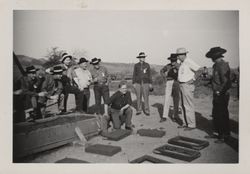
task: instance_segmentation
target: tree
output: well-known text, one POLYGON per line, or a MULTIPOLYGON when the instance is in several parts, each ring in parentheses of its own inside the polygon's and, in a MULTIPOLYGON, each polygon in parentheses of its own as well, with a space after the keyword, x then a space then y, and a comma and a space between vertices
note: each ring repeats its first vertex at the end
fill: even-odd
POLYGON ((46 68, 52 67, 58 64, 60 64, 60 62, 61 56, 64 51, 63 50, 59 50, 59 48, 57 47, 53 47, 49 50, 48 51, 48 52, 46 56, 46 58, 49 60, 47 61, 42 65, 46 68))

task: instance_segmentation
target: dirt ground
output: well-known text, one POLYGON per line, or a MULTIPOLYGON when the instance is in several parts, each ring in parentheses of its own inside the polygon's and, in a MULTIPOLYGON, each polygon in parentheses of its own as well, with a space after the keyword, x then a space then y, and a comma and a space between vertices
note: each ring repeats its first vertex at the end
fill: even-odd
MULTIPOLYGON (((186 131, 177 128, 178 124, 169 119, 165 122, 161 123, 159 122, 162 111, 164 99, 164 96, 154 96, 150 95, 150 107, 151 115, 149 116, 142 115, 136 116, 134 111, 132 121, 135 127, 132 135, 129 136, 119 141, 110 141, 100 136, 93 137, 87 142, 90 144, 104 144, 118 146, 122 147, 122 151, 110 157, 88 153, 84 152, 84 147, 78 144, 72 143, 58 148, 34 155, 26 161, 33 163, 53 163, 64 158, 73 158, 90 162, 91 163, 126 163, 144 155, 149 155, 173 163, 187 163, 187 162, 164 156, 155 154, 151 151, 156 148, 167 143, 168 139, 172 138, 179 135, 194 138, 205 140, 209 141, 209 146, 204 149, 200 150, 202 156, 194 160, 190 163, 238 163, 238 119, 239 121, 238 114, 239 102, 233 98, 230 99, 229 109, 230 113, 230 120, 232 132, 229 142, 222 144, 215 144, 213 139, 204 139, 204 136, 212 131, 211 115, 212 105, 212 98, 209 96, 198 96, 200 97, 195 99, 197 129, 190 131, 186 131), (143 128, 147 129, 149 128, 163 130, 167 133, 161 138, 157 138, 143 137, 136 134, 137 130, 143 128)), ((69 108, 74 108, 74 96, 70 94, 69 101, 69 108)), ((93 90, 91 90, 90 106, 94 104, 93 90)), ((135 100, 135 96, 133 94, 131 99, 135 100)))

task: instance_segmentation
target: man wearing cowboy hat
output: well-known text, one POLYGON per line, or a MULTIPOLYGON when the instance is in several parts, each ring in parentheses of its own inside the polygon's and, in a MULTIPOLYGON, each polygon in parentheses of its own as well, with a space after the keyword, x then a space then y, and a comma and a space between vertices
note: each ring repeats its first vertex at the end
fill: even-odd
POLYGON ((108 115, 108 113, 106 113, 108 107, 107 103, 109 99, 109 94, 108 77, 108 73, 107 69, 103 66, 100 65, 101 59, 95 58, 93 58, 90 63, 91 65, 92 63, 93 67, 91 70, 92 77, 93 79, 95 100, 96 106, 96 112, 97 114, 101 114, 101 99, 103 96, 104 103, 104 107, 107 109, 104 109, 104 115, 108 115))
POLYGON ((38 104, 41 109, 41 112, 44 119, 45 116, 45 112, 48 99, 53 103, 57 102, 58 104, 58 112, 60 113, 64 109, 61 101, 64 99, 64 95, 62 94, 63 88, 63 86, 61 80, 63 70, 61 66, 54 66, 52 72, 53 75, 47 74, 41 71, 38 73, 38 77, 42 80, 41 85, 40 91, 43 92, 44 92, 44 96, 40 96, 38 99, 38 104))
POLYGON ((77 68, 74 69, 75 72, 77 77, 77 81, 78 87, 83 94, 83 105, 82 107, 83 111, 87 113, 88 108, 89 104, 90 92, 89 87, 92 81, 92 76, 89 70, 87 69, 88 65, 88 60, 87 60, 84 58, 80 58, 77 68))
POLYGON ((82 108, 83 104, 83 93, 79 90, 78 85, 79 87, 77 75, 75 74, 74 69, 77 68, 76 65, 73 64, 72 60, 72 56, 66 53, 63 53, 62 56, 61 62, 63 63, 63 67, 61 67, 65 70, 62 77, 62 81, 64 88, 63 92, 64 94, 64 112, 68 111, 67 110, 67 103, 68 95, 70 94, 74 94, 75 96, 75 97, 76 109, 75 107, 76 112, 83 112, 82 108))
POLYGON ((19 79, 20 85, 20 89, 15 91, 14 94, 14 95, 18 95, 21 97, 22 95, 22 103, 24 100, 24 104, 26 109, 25 111, 26 115, 29 115, 31 120, 29 121, 33 121, 41 117, 41 114, 39 109, 37 99, 38 101, 38 96, 42 96, 45 94, 42 92, 38 92, 37 79, 37 74, 36 74, 38 70, 33 66, 30 66, 26 67, 26 76, 24 76, 19 79))
POLYGON ((145 115, 149 116, 150 115, 149 102, 149 91, 153 89, 152 86, 152 81, 150 65, 144 61, 146 56, 144 52, 140 52, 138 56, 136 58, 140 59, 139 60, 139 62, 134 65, 133 77, 132 82, 135 89, 137 100, 137 111, 136 115, 137 115, 141 114, 142 110, 142 97, 143 95, 145 106, 145 115))
MULTIPOLYGON (((212 47, 206 54, 206 58, 211 58, 214 63, 213 68, 212 86, 213 92, 213 106, 212 113, 214 128, 215 130, 218 134, 218 140, 215 141, 215 143, 222 143, 229 138, 230 134, 229 117, 228 105, 230 96, 229 91, 231 87, 230 70, 229 64, 223 60, 223 54, 226 53, 226 49, 224 49, 220 47, 212 47)), ((212 135, 211 135, 211 137, 216 137, 212 135)))
POLYGON ((161 119, 160 122, 166 121, 166 119, 168 116, 169 112, 170 100, 171 96, 173 97, 174 113, 172 117, 173 122, 174 120, 175 122, 178 117, 179 103, 179 83, 177 79, 178 77, 178 70, 180 65, 177 62, 177 55, 175 54, 171 54, 171 56, 167 59, 171 61, 172 62, 168 64, 162 68, 160 72, 162 76, 163 77, 164 77, 166 81, 165 98, 164 107, 164 111, 161 119))
POLYGON ((182 105, 181 103, 184 118, 182 118, 182 120, 184 124, 178 128, 185 128, 185 130, 191 130, 196 128, 196 123, 194 107, 194 98, 193 94, 195 89, 194 82, 196 74, 195 74, 200 68, 200 66, 196 64, 193 60, 188 57, 187 56, 188 51, 184 48, 178 48, 176 52, 177 56, 181 63, 178 73, 178 80, 180 84, 181 99, 182 105))

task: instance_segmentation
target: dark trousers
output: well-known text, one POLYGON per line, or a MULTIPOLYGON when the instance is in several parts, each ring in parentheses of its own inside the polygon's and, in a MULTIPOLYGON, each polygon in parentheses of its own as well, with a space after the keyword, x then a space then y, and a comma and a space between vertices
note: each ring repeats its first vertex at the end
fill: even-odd
POLYGON ((87 113, 88 112, 89 102, 90 96, 90 92, 89 88, 86 88, 82 91, 83 95, 83 103, 82 110, 87 113))
POLYGON ((120 129, 123 124, 125 123, 125 127, 131 127, 132 123, 131 122, 133 110, 129 107, 126 109, 125 109, 123 114, 121 116, 120 114, 120 110, 115 109, 111 108, 110 109, 110 113, 112 120, 114 129, 120 129))
POLYGON ((67 109, 67 105, 68 95, 70 94, 74 94, 75 96, 76 107, 76 111, 82 111, 83 103, 83 93, 75 86, 68 85, 64 86, 64 110, 66 113, 67 109))
POLYGON ((14 123, 23 122, 25 121, 25 109, 24 102, 23 102, 25 98, 25 96, 23 95, 14 95, 13 98, 13 119, 14 123))
POLYGON ((229 93, 225 93, 227 94, 222 94, 218 96, 214 94, 213 97, 213 105, 212 114, 214 127, 215 131, 219 134, 219 138, 223 138, 223 136, 229 136, 230 134, 229 116, 228 105, 230 96, 229 93))
POLYGON ((97 114, 101 114, 101 99, 103 96, 104 104, 107 104, 109 97, 109 87, 106 85, 95 85, 93 89, 94 89, 95 100, 96 108, 96 112, 97 114))
POLYGON ((180 95, 180 88, 179 83, 178 81, 174 81, 172 89, 173 104, 174 106, 174 113, 173 117, 176 118, 178 118, 179 107, 180 95))

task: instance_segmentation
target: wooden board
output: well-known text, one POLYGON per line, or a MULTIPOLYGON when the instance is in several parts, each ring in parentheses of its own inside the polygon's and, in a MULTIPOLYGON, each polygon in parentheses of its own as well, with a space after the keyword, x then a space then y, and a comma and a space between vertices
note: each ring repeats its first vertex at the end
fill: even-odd
POLYGON ((54 163, 89 163, 89 162, 77 159, 71 158, 66 158, 59 160, 54 163))
POLYGON ((45 125, 40 125, 43 123, 36 123, 32 124, 28 124, 28 129, 24 123, 21 127, 26 131, 20 130, 14 133, 13 140, 13 159, 14 161, 19 158, 35 153, 40 152, 64 145, 68 143, 72 142, 78 138, 74 128, 78 127, 81 131, 85 137, 93 136, 98 134, 98 128, 97 121, 96 117, 88 115, 87 116, 81 115, 79 119, 77 115, 72 120, 72 114, 66 118, 67 116, 61 118, 55 119, 58 121, 52 120, 51 124, 49 120, 44 122, 45 125))
POLYGON ((196 150, 200 150, 208 146, 209 144, 209 142, 204 140, 202 140, 186 137, 180 136, 176 136, 176 137, 169 139, 168 142, 170 144, 176 145, 189 148, 196 150))
POLYGON ((178 159, 190 162, 191 161, 201 156, 200 152, 198 151, 193 150, 176 146, 174 146, 166 144, 167 145, 164 145, 153 150, 155 151, 152 151, 156 154, 158 154, 162 155, 167 156, 178 159))
POLYGON ((124 130, 120 129, 121 130, 116 130, 112 132, 105 134, 105 137, 109 140, 118 141, 130 135, 132 131, 128 130, 124 130))
POLYGON ((170 163, 170 162, 160 159, 147 155, 145 155, 143 156, 138 158, 134 160, 130 161, 130 163, 146 163, 144 162, 153 163, 170 163))
POLYGON ((96 145, 92 145, 85 148, 85 152, 97 154, 102 155, 108 156, 112 156, 117 153, 121 151, 121 147, 117 146, 106 145, 100 144, 94 144, 96 145))
POLYGON ((156 138, 159 137, 163 137, 164 136, 166 132, 165 131, 161 131, 156 129, 140 129, 137 131, 137 135, 138 134, 141 136, 156 137, 156 138))

